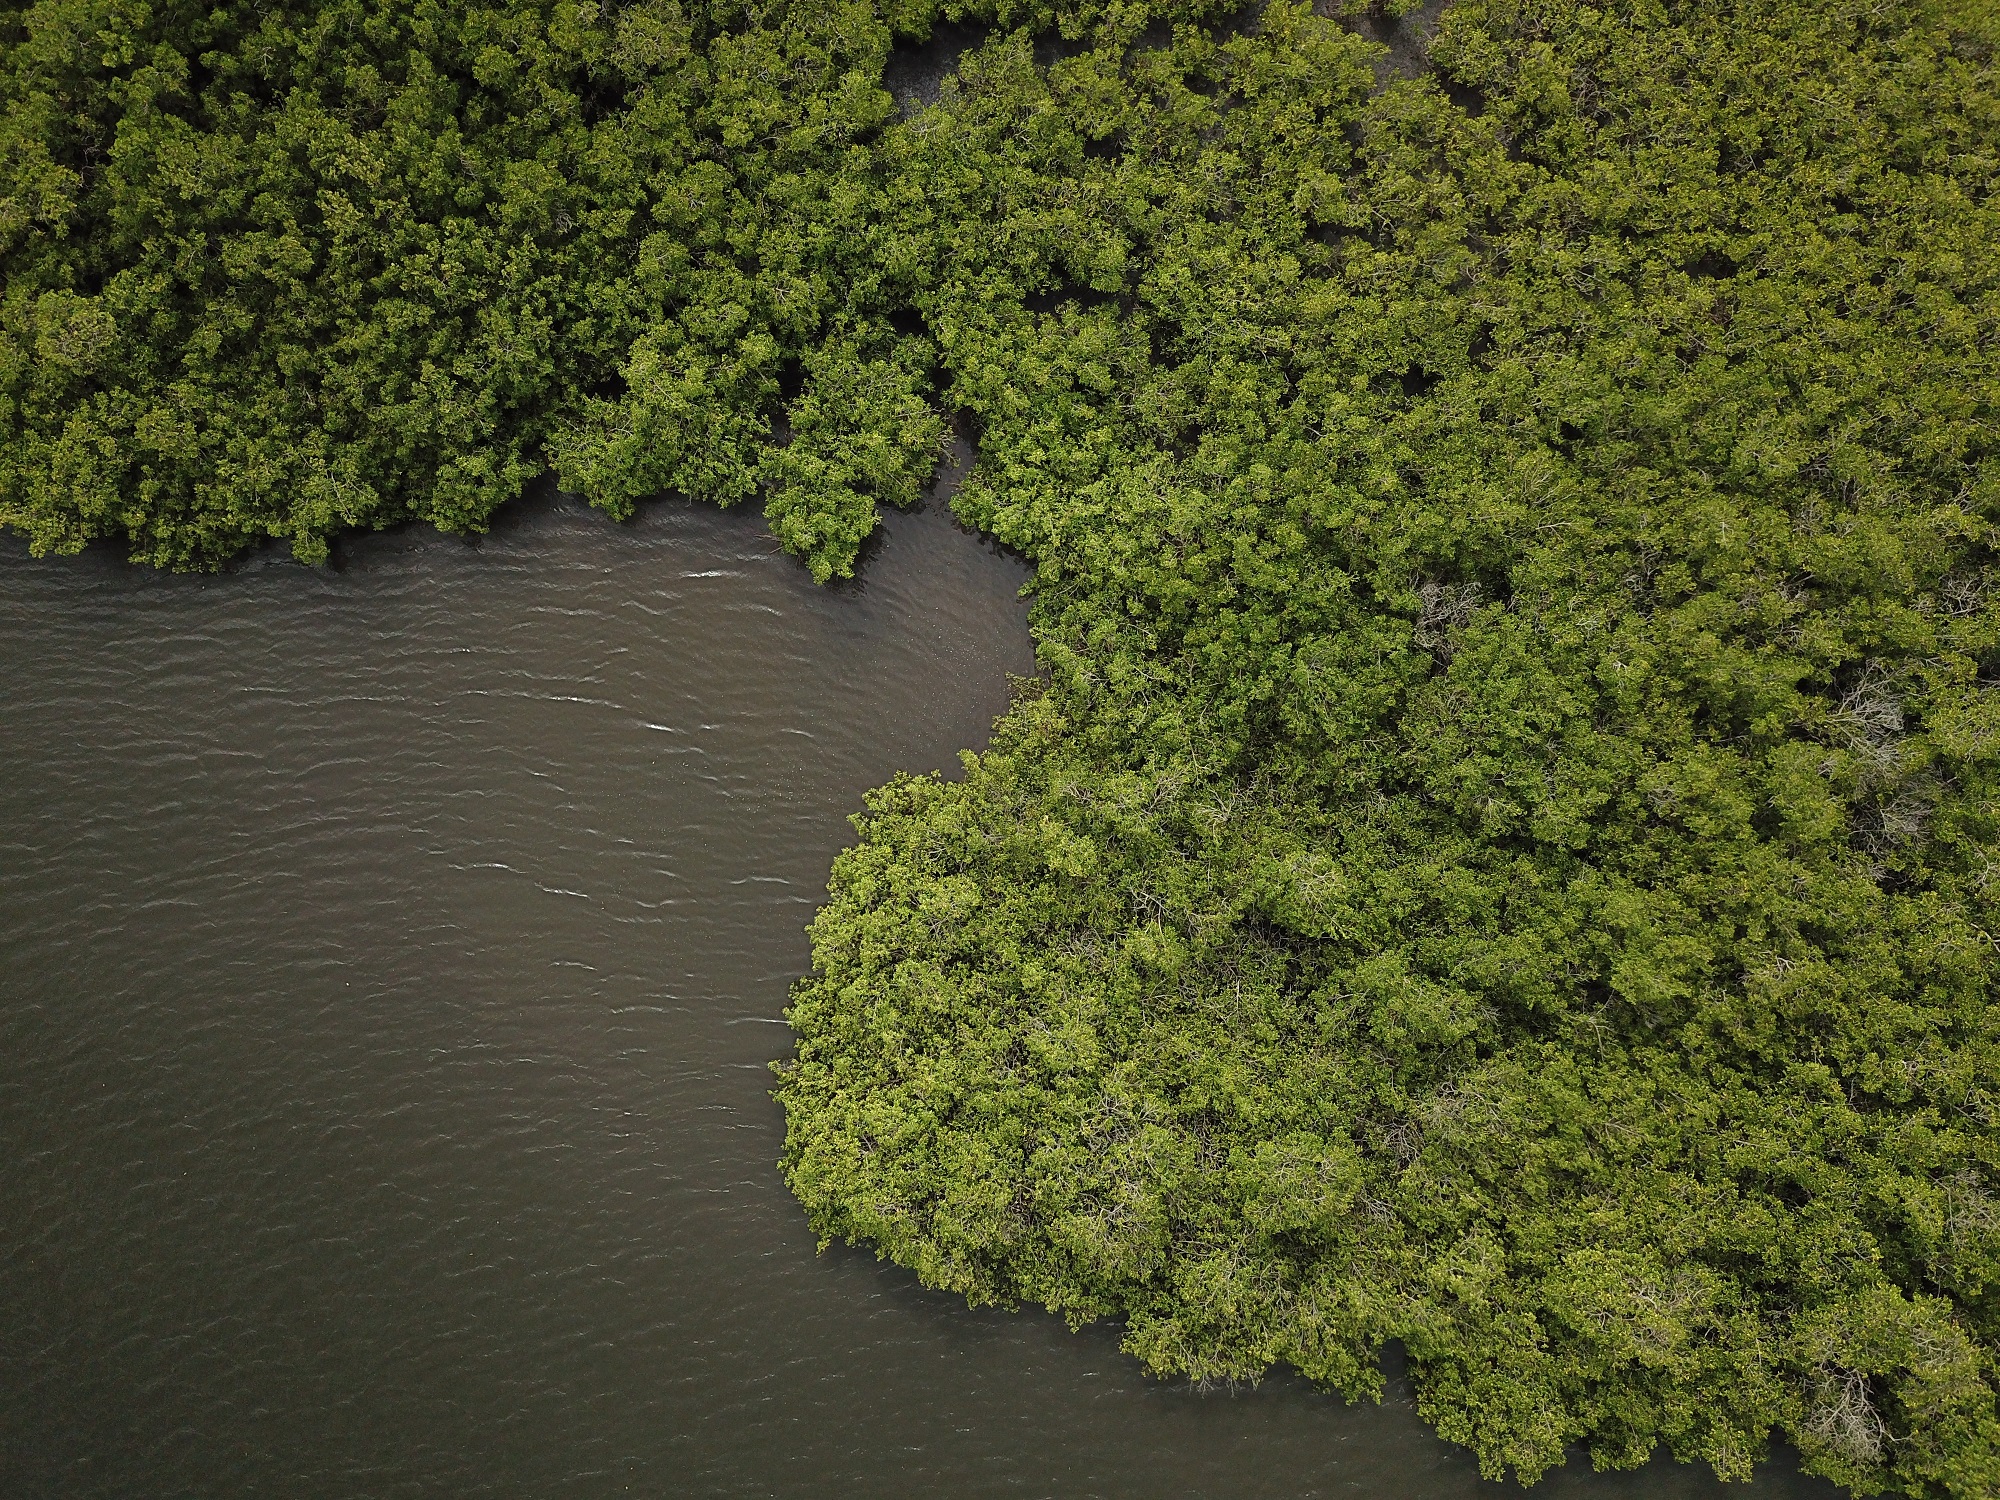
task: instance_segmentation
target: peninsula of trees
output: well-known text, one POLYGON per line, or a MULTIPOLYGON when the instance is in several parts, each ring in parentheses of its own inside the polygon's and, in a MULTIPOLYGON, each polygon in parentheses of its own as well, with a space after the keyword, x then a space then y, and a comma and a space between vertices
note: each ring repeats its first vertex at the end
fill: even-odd
POLYGON ((1161 1375, 1241 1381, 1283 1363, 1351 1399, 1378 1391, 1381 1345, 1406 1345, 1425 1417, 1493 1472, 1534 1479, 1578 1444, 1605 1467, 1667 1452, 1743 1478, 1777 1437, 1853 1492, 1993 1500, 2000 1473, 2000 173, 2000 4, 1963 0, 1462 0, 1379 43, 1400 5, 1186 0, 47 0, 0 8, 0 521, 51 553, 107 539, 152 566, 212 568, 268 537, 315 561, 342 530, 415 520, 472 531, 544 471, 617 515, 656 491, 762 507, 817 579, 849 573, 881 506, 919 496, 954 425, 980 452, 958 514, 1031 558, 1040 682, 956 781, 906 778, 873 794, 818 919, 781 1078, 788 1179, 823 1237, 860 1240, 955 1293, 1121 1323, 1127 1349, 1161 1375), (940 88, 894 93, 884 68, 948 19, 974 38, 940 88))

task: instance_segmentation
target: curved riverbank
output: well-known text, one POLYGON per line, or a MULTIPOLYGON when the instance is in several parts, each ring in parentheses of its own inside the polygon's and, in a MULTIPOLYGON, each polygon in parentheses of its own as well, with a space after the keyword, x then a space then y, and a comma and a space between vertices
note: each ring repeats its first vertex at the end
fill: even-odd
MULTIPOLYGON (((477 1493, 779 1495, 1383 1495, 1396 1500, 1485 1494, 1467 1456, 1427 1432, 1399 1380, 1386 1407, 1345 1408, 1286 1376, 1238 1396, 1150 1382, 1103 1328, 1072 1337, 1052 1318, 971 1312, 857 1251, 820 1255, 773 1167, 782 1131, 763 1063, 787 1045, 776 1015, 806 956, 803 930, 860 791, 900 767, 948 766, 1005 702, 1007 673, 1030 670, 1018 567, 933 513, 893 517, 857 588, 816 590, 750 516, 658 506, 627 528, 565 504, 511 510, 478 546, 410 531, 354 541, 332 572, 273 562, 202 580, 154 575, 102 557, 35 563, 0 543, 0 751, 11 771, 0 787, 0 1130, 11 1236, 0 1269, 7 1375, 0 1383, 0 1487, 13 1496, 477 1493)), ((1604 1480, 1572 1467, 1545 1493, 1655 1497, 1720 1493, 1699 1469, 1604 1480)), ((1775 1497, 1823 1493, 1773 1472, 1752 1493, 1775 1497)))

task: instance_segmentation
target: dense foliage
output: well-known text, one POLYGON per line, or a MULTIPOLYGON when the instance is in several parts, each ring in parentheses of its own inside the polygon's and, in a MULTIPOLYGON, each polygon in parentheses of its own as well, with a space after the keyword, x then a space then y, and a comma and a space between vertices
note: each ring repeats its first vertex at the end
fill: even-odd
POLYGON ((815 3, 758 24, 742 5, 638 4, 608 16, 593 4, 515 0, 490 6, 350 0, 205 5, 183 0, 44 0, 0 10, 6 133, 0 145, 0 515, 46 552, 116 537, 139 559, 166 566, 212 566, 261 536, 287 538, 300 558, 321 559, 338 529, 420 518, 450 530, 477 529, 554 456, 565 477, 615 512, 664 487, 726 503, 768 489, 774 526, 822 577, 849 565, 879 498, 907 501, 930 468, 940 420, 922 400, 923 342, 894 336, 872 275, 844 251, 870 198, 872 151, 854 143, 893 112, 878 83, 891 32, 867 4, 815 3), (803 362, 787 446, 770 442, 784 377, 803 362))
POLYGON ((2000 771, 2000 203, 2000 14, 1989 0, 1460 1, 1443 15, 1422 76, 1398 77, 1348 16, 1168 3, 954 6, 990 29, 932 105, 900 111, 880 83, 893 38, 929 29, 931 5, 230 5, 47 0, 7 15, 0 515, 49 550, 115 536, 155 563, 204 564, 269 534, 313 558, 337 528, 413 516, 473 528, 550 454, 564 480, 617 511, 653 490, 764 500, 775 531, 823 577, 848 570, 881 502, 917 495, 951 414, 981 445, 959 511, 1036 562, 1034 623, 1046 669, 958 782, 905 778, 875 794, 818 921, 783 1080, 789 1179, 824 1236, 858 1238, 965 1296, 1123 1320, 1128 1348, 1161 1374, 1247 1379, 1281 1361, 1352 1397, 1376 1390, 1379 1346, 1406 1343, 1426 1416, 1494 1471, 1537 1476, 1576 1442, 1611 1467, 1666 1449, 1741 1477, 1776 1432, 1857 1493, 2000 1494, 2000 771))

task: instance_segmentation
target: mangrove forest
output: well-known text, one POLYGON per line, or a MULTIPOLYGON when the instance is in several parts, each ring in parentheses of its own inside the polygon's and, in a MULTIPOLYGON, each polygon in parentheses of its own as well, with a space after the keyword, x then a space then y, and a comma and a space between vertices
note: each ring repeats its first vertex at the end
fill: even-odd
POLYGON ((1496 1478, 1670 1457, 1744 1480, 1778 1442, 1851 1493, 1994 1500, 2000 1474, 2000 2, 1985 0, 807 0, 40 0, 0 6, 0 521, 42 555, 109 545, 142 566, 202 571, 270 546, 320 564, 345 532, 414 522, 469 533, 545 477, 621 518, 654 495, 753 507, 817 581, 853 576, 883 508, 920 503, 955 442, 976 453, 954 513, 1026 558, 1040 671, 955 778, 905 776, 871 794, 818 912, 778 1075, 787 1180, 823 1242, 855 1241, 964 1299, 1115 1324, 1130 1357, 1173 1380, 1248 1383, 1281 1366, 1350 1401, 1380 1394, 1384 1346, 1403 1346, 1424 1418, 1496 1478))

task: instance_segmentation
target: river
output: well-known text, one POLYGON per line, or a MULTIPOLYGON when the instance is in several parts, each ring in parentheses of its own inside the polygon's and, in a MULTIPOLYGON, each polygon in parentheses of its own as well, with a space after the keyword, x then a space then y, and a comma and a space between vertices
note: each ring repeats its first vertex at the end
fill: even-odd
MULTIPOLYGON (((1075 1335, 1041 1313, 971 1312, 853 1249, 820 1254, 775 1169, 782 1129, 765 1064, 789 1048, 780 1010, 809 953, 803 931, 864 788, 982 743, 1013 673, 1032 671, 1020 565, 931 512, 891 517, 857 584, 817 590, 752 517, 658 504, 626 526, 553 497, 515 507, 477 544, 413 531, 351 541, 317 571, 268 555, 217 578, 159 577, 104 555, 34 562, 12 537, 0 549, 0 1496, 29 1497, 779 1496, 1482 1497, 1500 1493, 1420 1424, 1400 1375, 1384 1405, 1349 1409, 1284 1376, 1253 1390, 1201 1392, 1147 1380, 1104 1328, 1075 1335)), ((1687 1467, 1596 1477, 1580 1459, 1538 1489, 1550 1499, 1745 1495, 1687 1467)), ((1781 1454, 1748 1494, 1825 1500, 1781 1454)))

